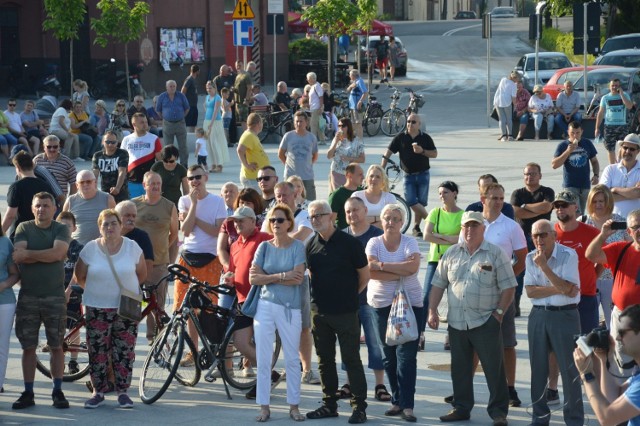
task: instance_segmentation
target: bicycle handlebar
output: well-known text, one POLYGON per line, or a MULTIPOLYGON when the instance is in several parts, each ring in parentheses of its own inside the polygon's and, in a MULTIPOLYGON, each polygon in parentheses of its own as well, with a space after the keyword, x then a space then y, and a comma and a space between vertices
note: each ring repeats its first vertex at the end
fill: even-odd
POLYGON ((206 282, 200 281, 195 277, 191 276, 189 269, 181 265, 177 264, 170 264, 167 268, 170 273, 182 281, 194 284, 198 286, 204 287, 205 291, 214 292, 220 294, 230 295, 235 292, 235 288, 233 287, 222 284, 213 286, 206 282))

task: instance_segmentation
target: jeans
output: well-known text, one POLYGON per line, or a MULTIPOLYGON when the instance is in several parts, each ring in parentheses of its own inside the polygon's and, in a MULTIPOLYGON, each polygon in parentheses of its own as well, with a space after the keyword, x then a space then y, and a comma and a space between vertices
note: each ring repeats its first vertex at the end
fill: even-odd
POLYGON ((547 123, 547 137, 551 137, 553 131, 554 125, 554 115, 550 114, 546 116, 542 113, 531 113, 534 121, 534 127, 536 132, 539 132, 542 126, 543 121, 546 119, 547 123))
MULTIPOLYGON (((413 409, 417 370, 417 355, 419 339, 414 340, 401 345, 391 346, 386 345, 385 338, 388 318, 391 310, 391 306, 381 308, 375 308, 375 313, 379 335, 382 342, 384 357, 383 361, 386 374, 390 384, 392 397, 391 404, 399 406, 402 409, 413 409)), ((424 329, 424 325, 422 321, 424 317, 423 311, 423 307, 412 307, 418 323, 418 330, 424 329)))
POLYGON ((597 295, 598 299, 598 302, 602 309, 607 329, 610 329, 610 325, 613 302, 612 301, 612 296, 613 278, 599 278, 596 283, 598 291, 597 295))
POLYGON ((90 158, 92 153, 91 151, 93 147, 94 141, 92 137, 88 135, 83 133, 77 134, 79 142, 79 156, 84 159, 85 158, 90 158))
POLYGON ((430 174, 428 170, 414 174, 405 174, 404 179, 404 198, 409 206, 413 206, 417 204, 424 206, 428 204, 429 187, 430 179, 430 174))
POLYGON ((495 107, 498 113, 499 119, 499 123, 501 130, 502 136, 513 136, 513 112, 512 114, 513 109, 511 105, 507 107, 495 107))
MULTIPOLYGON (((384 370, 383 360, 382 345, 377 329, 377 325, 374 308, 367 304, 360 305, 358 314, 364 333, 368 354, 368 368, 374 370, 384 370)), ((346 371, 346 366, 343 362, 341 366, 343 371, 346 371)))
POLYGON ((519 118, 519 124, 524 125, 528 124, 529 117, 529 113, 528 112, 524 112, 519 118))
POLYGON ((599 318, 598 299, 596 295, 590 296, 581 295, 578 305, 578 310, 580 317, 581 334, 587 334, 599 325, 599 318))
POLYGON ((4 385, 5 376, 9 353, 11 333, 13 327, 15 311, 16 307, 15 303, 6 303, 4 304, 0 304, 0 388, 4 385))
POLYGON ((438 265, 438 262, 428 262, 425 275, 425 280, 423 288, 423 305, 424 309, 423 318, 423 322, 425 325, 421 330, 425 330, 428 314, 428 310, 430 293, 432 286, 432 281, 438 265))
POLYGON ((561 129, 563 134, 566 134, 568 130, 568 124, 573 121, 575 121, 579 123, 581 123, 582 119, 582 114, 579 112, 575 112, 577 113, 573 114, 569 122, 565 122, 564 115, 558 113, 555 117, 555 125, 559 128, 561 129))

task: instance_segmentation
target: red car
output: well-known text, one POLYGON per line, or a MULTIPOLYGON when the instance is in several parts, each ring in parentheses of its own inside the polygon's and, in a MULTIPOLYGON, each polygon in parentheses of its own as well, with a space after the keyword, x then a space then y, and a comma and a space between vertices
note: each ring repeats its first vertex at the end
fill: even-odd
MULTIPOLYGON (((568 80, 574 82, 584 75, 583 74, 584 67, 567 67, 559 70, 551 77, 543 88, 543 92, 549 94, 554 102, 557 97, 564 89, 564 83, 568 80)), ((601 66, 591 65, 586 67, 588 72, 594 69, 610 67, 611 66, 601 66)))

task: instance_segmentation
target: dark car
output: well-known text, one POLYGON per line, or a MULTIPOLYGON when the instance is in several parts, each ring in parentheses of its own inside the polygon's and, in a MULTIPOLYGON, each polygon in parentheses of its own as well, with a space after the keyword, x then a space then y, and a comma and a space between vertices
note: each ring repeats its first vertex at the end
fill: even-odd
POLYGON ((477 19, 477 14, 473 11, 458 11, 454 18, 456 20, 458 20, 477 19))
MULTIPOLYGON (((378 44, 380 40, 380 36, 369 36, 369 47, 368 52, 365 48, 366 38, 363 37, 360 43, 361 57, 362 59, 360 72, 366 72, 367 62, 367 55, 373 63, 375 62, 377 49, 378 44)), ((402 42, 399 37, 394 37, 396 44, 398 47, 398 57, 400 65, 396 69, 396 76, 406 76, 408 58, 408 54, 402 42)))
POLYGON ((631 49, 626 49, 611 51, 597 58, 594 64, 599 65, 613 65, 627 67, 640 67, 640 48, 635 48, 631 49))
POLYGON ((635 48, 640 49, 640 33, 633 33, 612 37, 606 40, 601 49, 600 55, 604 55, 610 52, 625 49, 631 49, 635 48))

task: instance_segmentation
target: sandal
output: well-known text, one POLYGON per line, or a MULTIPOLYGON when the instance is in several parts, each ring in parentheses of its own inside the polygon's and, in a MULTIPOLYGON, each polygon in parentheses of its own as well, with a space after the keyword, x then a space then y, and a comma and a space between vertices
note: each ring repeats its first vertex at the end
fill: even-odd
POLYGON ((305 416, 300 413, 298 409, 291 409, 293 410, 289 410, 289 415, 291 419, 297 422, 305 421, 306 420, 305 416))
POLYGON ((322 407, 310 412, 305 416, 309 419, 320 419, 334 417, 338 417, 337 408, 331 408, 325 405, 320 406, 322 407))
POLYGON ((382 402, 386 402, 391 401, 391 396, 389 392, 387 390, 384 384, 380 384, 375 387, 375 399, 382 402))
POLYGON ((336 398, 341 399, 349 399, 353 396, 349 384, 344 384, 341 388, 341 389, 336 392, 336 398))
POLYGON ((266 409, 268 410, 261 410, 259 415, 256 418, 256 422, 267 422, 270 418, 270 410, 266 409))

